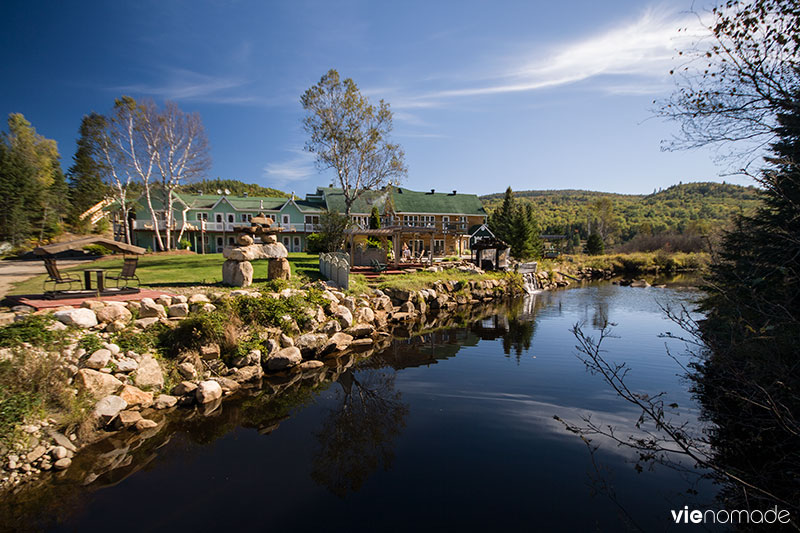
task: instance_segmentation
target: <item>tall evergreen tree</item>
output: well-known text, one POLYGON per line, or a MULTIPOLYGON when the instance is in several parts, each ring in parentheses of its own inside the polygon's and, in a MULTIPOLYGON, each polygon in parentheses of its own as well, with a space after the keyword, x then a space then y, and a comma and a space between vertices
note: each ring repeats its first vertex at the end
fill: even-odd
POLYGON ((79 131, 79 135, 76 152, 73 156, 73 165, 68 169, 69 195, 72 207, 69 219, 71 224, 78 225, 80 215, 103 199, 107 193, 107 187, 103 180, 104 172, 101 155, 97 149, 98 144, 97 136, 106 123, 105 118, 95 112, 83 117, 79 131))
POLYGON ((12 113, 8 119, 8 132, 0 136, 0 212, 0 239, 10 241, 14 244, 21 244, 30 238, 43 237, 51 233, 47 228, 47 223, 50 196, 49 192, 60 169, 56 142, 40 136, 22 114, 12 113))
POLYGON ((381 225, 381 220, 379 211, 377 206, 373 206, 371 212, 369 220, 369 229, 380 229, 381 225))
POLYGON ((514 197, 512 189, 508 186, 501 206, 492 213, 489 218, 489 227, 496 237, 510 245, 512 256, 518 259, 526 259, 541 256, 541 240, 532 207, 531 205, 524 206, 518 203, 514 197))

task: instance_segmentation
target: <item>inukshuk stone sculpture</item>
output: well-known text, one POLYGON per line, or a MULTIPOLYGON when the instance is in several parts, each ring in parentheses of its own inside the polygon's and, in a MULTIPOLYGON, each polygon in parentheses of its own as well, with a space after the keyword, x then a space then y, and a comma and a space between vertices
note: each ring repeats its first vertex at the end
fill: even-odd
POLYGON ((243 234, 239 235, 237 239, 237 246, 228 246, 223 249, 223 255, 226 259, 222 266, 223 283, 232 286, 246 287, 252 284, 254 270, 251 261, 259 259, 265 259, 269 260, 267 275, 267 279, 289 279, 291 274, 287 257, 288 253, 284 245, 278 241, 276 235, 283 228, 273 227, 272 219, 261 214, 251 220, 251 226, 245 229, 243 234), (260 238, 261 244, 255 244, 255 238, 260 238))

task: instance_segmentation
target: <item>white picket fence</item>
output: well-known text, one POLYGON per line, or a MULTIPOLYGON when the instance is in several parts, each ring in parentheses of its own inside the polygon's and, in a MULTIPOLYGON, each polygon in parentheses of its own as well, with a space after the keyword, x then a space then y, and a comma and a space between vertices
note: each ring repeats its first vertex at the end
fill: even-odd
POLYGON ((349 286, 349 280, 350 268, 349 257, 346 253, 334 252, 332 253, 322 253, 319 257, 319 268, 322 275, 327 279, 334 282, 341 290, 347 290, 349 286))

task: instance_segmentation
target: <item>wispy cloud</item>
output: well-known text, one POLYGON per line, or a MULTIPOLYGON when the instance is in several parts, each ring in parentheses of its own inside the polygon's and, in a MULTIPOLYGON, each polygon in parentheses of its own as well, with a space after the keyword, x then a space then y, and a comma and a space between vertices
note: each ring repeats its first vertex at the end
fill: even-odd
POLYGON ((279 187, 291 182, 302 181, 317 175, 317 171, 315 165, 315 156, 311 153, 299 150, 288 150, 293 155, 291 158, 278 162, 271 162, 266 165, 263 170, 263 176, 268 180, 270 185, 274 185, 279 187))
POLYGON ((442 105, 455 98, 483 96, 532 91, 566 85, 600 77, 614 77, 625 81, 620 83, 599 85, 598 89, 614 94, 648 94, 662 91, 666 85, 662 84, 675 60, 675 50, 684 48, 708 33, 694 15, 672 11, 662 8, 650 8, 636 19, 578 41, 558 44, 547 49, 533 49, 518 57, 500 73, 478 73, 473 76, 473 86, 445 87, 438 90, 393 100, 393 107, 400 109, 435 107, 442 105))
POLYGON ((230 90, 242 87, 248 82, 244 79, 233 77, 215 76, 178 68, 163 69, 158 73, 159 81, 152 83, 142 83, 110 87, 109 89, 119 92, 139 93, 176 100, 218 99, 230 102, 241 102, 245 97, 229 94, 230 90))

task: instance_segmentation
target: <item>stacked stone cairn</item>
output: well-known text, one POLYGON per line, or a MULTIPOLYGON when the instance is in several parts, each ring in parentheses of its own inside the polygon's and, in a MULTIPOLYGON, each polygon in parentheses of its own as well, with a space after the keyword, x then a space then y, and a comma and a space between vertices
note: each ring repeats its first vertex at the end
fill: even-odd
POLYGON ((252 284, 254 270, 251 261, 259 259, 265 259, 269 260, 267 276, 268 280, 277 279, 289 279, 291 274, 285 246, 277 240, 277 235, 283 228, 273 227, 274 221, 262 214, 251 219, 251 228, 246 228, 245 232, 238 236, 236 246, 228 246, 223 249, 223 255, 226 259, 222 266, 223 283, 230 286, 246 287, 252 284), (261 244, 255 244, 255 238, 260 238, 261 244))

